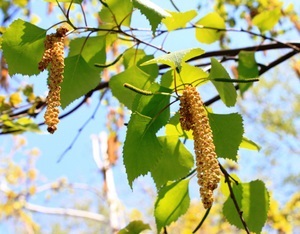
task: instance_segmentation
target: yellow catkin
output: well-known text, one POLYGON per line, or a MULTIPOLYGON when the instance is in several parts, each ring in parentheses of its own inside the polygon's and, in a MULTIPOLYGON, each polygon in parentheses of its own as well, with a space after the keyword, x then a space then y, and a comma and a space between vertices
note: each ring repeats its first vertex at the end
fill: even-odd
POLYGON ((200 96, 195 87, 186 86, 180 99, 180 123, 183 130, 192 130, 194 139, 194 149, 196 157, 196 165, 197 171, 198 183, 200 187, 200 193, 202 200, 203 205, 206 209, 212 206, 213 200, 213 190, 216 189, 220 180, 221 172, 218 163, 214 145, 213 140, 212 132, 209 124, 209 120, 203 103, 200 96))
POLYGON ((44 114, 45 124, 48 126, 47 131, 53 134, 56 131, 59 120, 58 115, 59 115, 60 97, 60 92, 61 88, 60 85, 63 81, 64 63, 64 39, 68 31, 65 27, 61 27, 57 29, 56 33, 51 34, 46 36, 45 45, 45 50, 42 58, 38 65, 39 70, 44 71, 49 65, 49 73, 48 84, 49 92, 46 100, 47 104, 45 115, 44 114))

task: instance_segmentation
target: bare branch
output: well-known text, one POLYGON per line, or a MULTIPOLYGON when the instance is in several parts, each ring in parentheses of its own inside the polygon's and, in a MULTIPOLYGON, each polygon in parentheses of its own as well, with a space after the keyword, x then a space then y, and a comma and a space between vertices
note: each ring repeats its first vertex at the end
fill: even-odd
POLYGON ((46 214, 53 215, 60 215, 74 217, 78 218, 82 218, 92 220, 99 222, 108 222, 107 218, 104 216, 103 215, 87 211, 80 210, 67 208, 56 208, 48 207, 37 205, 30 203, 26 202, 24 206, 24 208, 28 210, 29 211, 46 214))

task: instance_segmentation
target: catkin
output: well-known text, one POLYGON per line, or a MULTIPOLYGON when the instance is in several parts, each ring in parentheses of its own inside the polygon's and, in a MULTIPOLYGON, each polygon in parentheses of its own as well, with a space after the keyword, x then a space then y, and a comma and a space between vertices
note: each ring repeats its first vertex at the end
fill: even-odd
POLYGON ((203 205, 205 209, 211 208, 213 201, 213 190, 216 189, 220 180, 221 172, 218 163, 214 145, 213 140, 212 132, 209 124, 209 120, 203 103, 200 96, 195 87, 186 86, 180 99, 180 108, 179 112, 180 116, 180 123, 183 130, 192 130, 194 139, 194 149, 196 157, 196 163, 198 183, 200 187, 200 193, 203 205))
POLYGON ((56 33, 51 34, 46 36, 46 39, 44 43, 45 47, 45 50, 42 58, 38 65, 38 69, 42 71, 49 67, 49 71, 48 84, 49 92, 46 100, 47 106, 46 111, 44 115, 45 123, 48 127, 47 129, 49 133, 53 134, 57 129, 57 125, 59 121, 58 114, 59 116, 60 96, 60 92, 61 88, 60 85, 63 81, 64 63, 64 39, 68 31, 65 27, 61 27, 57 29, 56 33))

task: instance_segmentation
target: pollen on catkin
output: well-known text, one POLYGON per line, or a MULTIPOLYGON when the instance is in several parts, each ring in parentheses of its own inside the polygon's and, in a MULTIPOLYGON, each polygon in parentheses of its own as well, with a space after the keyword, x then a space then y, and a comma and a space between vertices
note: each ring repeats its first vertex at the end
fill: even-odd
POLYGON ((205 209, 211 208, 213 201, 213 190, 216 189, 220 180, 221 173, 219 165, 217 160, 217 156, 215 152, 215 146, 213 140, 212 131, 209 124, 209 120, 203 103, 200 96, 195 87, 190 86, 186 86, 180 99, 180 108, 179 112, 180 116, 180 123, 183 130, 192 130, 194 139, 194 149, 196 157, 196 163, 198 183, 200 187, 200 193, 203 205, 205 209))
POLYGON ((44 43, 45 48, 43 56, 41 60, 38 65, 38 69, 42 71, 48 68, 49 70, 48 84, 49 92, 46 100, 47 106, 46 111, 44 115, 45 123, 48 127, 47 129, 49 133, 53 134, 57 129, 57 125, 59 121, 58 114, 59 116, 60 96, 60 92, 61 88, 60 85, 63 81, 64 63, 64 41, 66 34, 68 31, 66 27, 61 27, 57 29, 56 33, 51 34, 46 36, 46 39, 44 43))

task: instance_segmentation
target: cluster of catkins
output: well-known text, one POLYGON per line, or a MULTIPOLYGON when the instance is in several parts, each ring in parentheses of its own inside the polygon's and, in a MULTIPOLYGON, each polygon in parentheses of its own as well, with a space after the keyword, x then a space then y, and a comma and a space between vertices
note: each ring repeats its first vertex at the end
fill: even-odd
POLYGON ((221 173, 219 165, 217 160, 217 156, 215 152, 215 146, 213 140, 212 131, 209 124, 209 120, 203 103, 200 96, 195 87, 190 86, 186 86, 180 99, 180 120, 181 126, 183 130, 192 130, 194 139, 194 149, 196 157, 196 165, 197 171, 198 183, 200 187, 200 193, 202 200, 203 205, 205 209, 211 208, 213 201, 213 190, 216 189, 220 180, 221 173))
POLYGON ((61 27, 57 29, 56 33, 51 34, 46 36, 46 39, 44 43, 45 47, 45 50, 42 58, 38 65, 38 68, 41 72, 49 66, 49 73, 48 84, 49 92, 46 100, 47 108, 44 117, 48 132, 53 134, 56 131, 59 120, 58 115, 59 115, 60 97, 60 92, 61 88, 60 85, 63 81, 64 63, 64 41, 66 34, 68 31, 66 27, 61 27))

